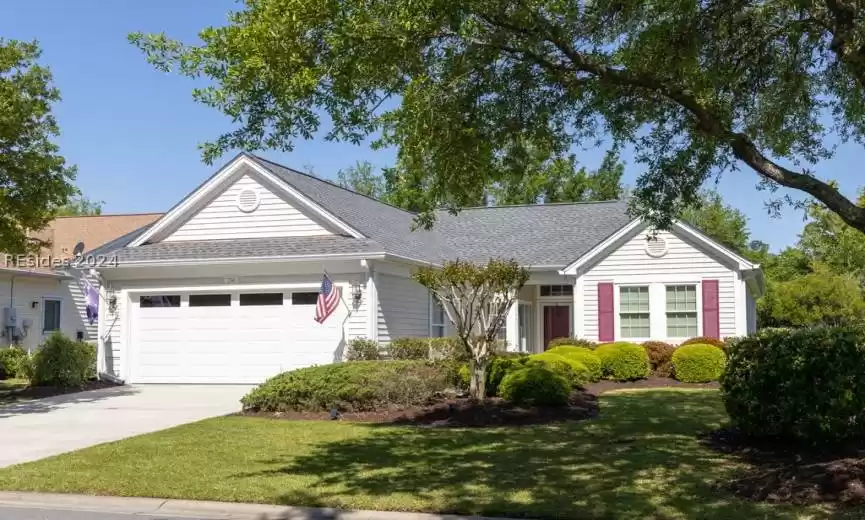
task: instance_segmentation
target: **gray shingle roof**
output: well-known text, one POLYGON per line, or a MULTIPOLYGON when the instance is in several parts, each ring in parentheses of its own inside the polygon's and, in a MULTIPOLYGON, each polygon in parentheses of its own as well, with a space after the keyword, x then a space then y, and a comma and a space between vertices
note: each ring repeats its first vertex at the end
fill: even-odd
POLYGON ((493 258, 513 258, 525 266, 563 267, 630 222, 625 201, 587 203, 513 206, 466 209, 456 215, 440 210, 434 229, 412 231, 414 214, 340 187, 328 181, 302 173, 253 155, 245 155, 367 238, 357 239, 346 236, 325 236, 173 242, 154 243, 131 248, 125 246, 146 231, 146 226, 91 252, 90 254, 116 255, 120 264, 124 263, 312 255, 349 253, 370 254, 383 253, 437 264, 450 259, 462 259, 481 262, 493 258))
POLYGON ((457 252, 460 258, 473 261, 485 261, 492 257, 512 258, 526 266, 565 266, 584 254, 604 239, 629 223, 632 219, 627 216, 627 201, 612 201, 606 202, 512 206, 466 209, 456 215, 438 211, 436 229, 441 236, 446 237, 449 247, 457 252))
POLYGON ((269 257, 313 256, 335 254, 384 254, 382 247, 370 240, 335 235, 322 236, 242 239, 199 241, 165 242, 146 244, 132 248, 122 248, 115 252, 119 264, 155 261, 173 261, 194 260, 204 258, 212 260, 269 257))

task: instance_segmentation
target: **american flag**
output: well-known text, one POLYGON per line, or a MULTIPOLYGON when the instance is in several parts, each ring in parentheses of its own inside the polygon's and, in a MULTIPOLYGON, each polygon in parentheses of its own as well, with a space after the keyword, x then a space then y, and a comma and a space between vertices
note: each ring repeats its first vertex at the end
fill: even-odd
POLYGON ((316 307, 315 321, 322 324, 334 311, 337 307, 340 299, 340 289, 335 287, 327 275, 324 275, 318 297, 316 307))

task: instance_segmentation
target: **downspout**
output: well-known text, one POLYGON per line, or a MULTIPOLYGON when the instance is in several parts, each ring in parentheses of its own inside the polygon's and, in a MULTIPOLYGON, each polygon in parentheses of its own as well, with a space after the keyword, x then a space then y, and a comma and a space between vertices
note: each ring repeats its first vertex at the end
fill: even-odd
MULTIPOLYGON (((7 346, 12 347, 13 345, 13 341, 14 327, 4 327, 7 346)), ((9 307, 14 309, 14 302, 15 280, 15 276, 13 275, 10 281, 10 300, 9 307)), ((4 318, 5 321, 5 315, 4 318)))
MULTIPOLYGON (((117 384, 125 384, 124 380, 104 370, 106 366, 105 359, 105 338, 111 334, 111 328, 105 333, 105 314, 108 309, 108 304, 104 295, 104 281, 98 271, 91 270, 93 275, 99 284, 98 292, 98 296, 101 308, 98 314, 97 323, 97 380, 105 380, 117 384)), ((85 276, 82 269, 77 271, 80 276, 85 276)), ((76 283, 80 284, 77 278, 76 283)), ((110 327, 113 328, 114 324, 110 327)))

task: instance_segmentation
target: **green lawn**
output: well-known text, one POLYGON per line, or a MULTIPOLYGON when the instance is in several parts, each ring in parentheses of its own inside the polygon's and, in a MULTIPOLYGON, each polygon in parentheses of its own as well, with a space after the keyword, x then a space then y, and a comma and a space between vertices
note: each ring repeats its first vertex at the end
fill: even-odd
POLYGON ((742 468, 732 459, 699 446, 695 434, 718 426, 725 417, 716 390, 654 390, 608 394, 601 397, 602 417, 597 420, 571 424, 504 429, 437 429, 381 426, 336 422, 293 422, 255 418, 231 417, 214 419, 96 447, 0 471, 0 489, 238 501, 347 508, 449 512, 553 518, 668 519, 786 519, 841 518, 838 512, 816 507, 777 506, 742 502, 713 487, 714 482, 742 468))

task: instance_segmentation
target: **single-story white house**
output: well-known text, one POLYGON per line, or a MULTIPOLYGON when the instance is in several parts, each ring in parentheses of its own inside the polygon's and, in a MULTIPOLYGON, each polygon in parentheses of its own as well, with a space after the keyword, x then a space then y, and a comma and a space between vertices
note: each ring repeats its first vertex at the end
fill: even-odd
POLYGON ((763 281, 760 268, 683 223, 648 240, 646 225, 629 217, 625 201, 514 206, 466 209, 457 215, 441 212, 432 231, 411 231, 414 214, 245 152, 233 159, 157 221, 88 254, 108 259, 105 266, 95 268, 101 282, 102 309, 99 314, 99 372, 130 383, 257 383, 284 370, 341 360, 348 340, 366 337, 386 344, 392 338, 442 336, 450 331, 443 312, 425 288, 411 279, 413 269, 457 258, 482 262, 494 257, 515 259, 530 270, 531 277, 508 316, 503 334, 512 350, 540 352, 552 337, 573 336, 599 341, 652 339, 676 342, 698 335, 721 337, 743 335, 756 329, 755 299, 762 293, 763 281), (317 295, 325 272, 341 291, 344 301, 322 325, 314 321, 317 295))

